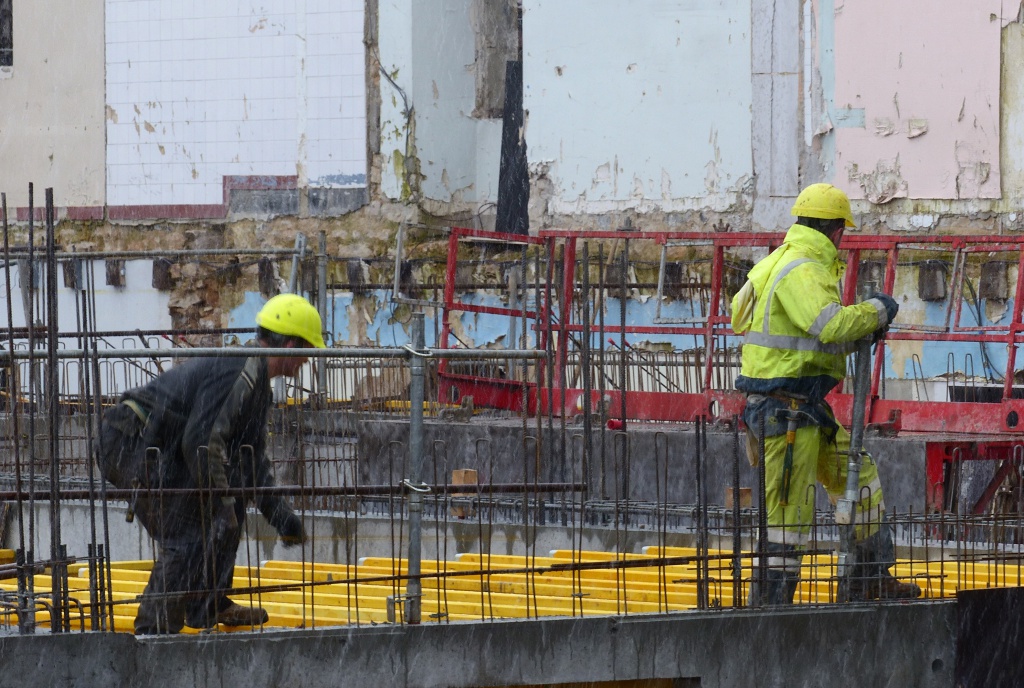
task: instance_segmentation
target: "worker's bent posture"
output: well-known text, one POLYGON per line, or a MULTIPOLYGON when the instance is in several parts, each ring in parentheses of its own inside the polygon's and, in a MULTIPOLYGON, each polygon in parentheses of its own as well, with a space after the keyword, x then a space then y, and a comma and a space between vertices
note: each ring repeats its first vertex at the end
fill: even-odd
MULTIPOLYGON (((801 191, 791 212, 797 218, 781 246, 753 267, 744 286, 733 300, 732 327, 744 336, 741 373, 735 386, 748 395, 743 418, 747 428, 749 458, 754 465, 760 457, 759 434, 764 427, 765 490, 767 533, 767 583, 763 590, 755 574, 750 600, 756 604, 791 604, 799 580, 801 560, 814 519, 814 483, 820 481, 833 502, 845 492, 850 436, 837 422, 824 396, 845 377, 847 356, 862 337, 882 335, 899 310, 891 296, 877 293, 862 303, 843 307, 838 286, 846 266, 836 252, 845 227, 855 227, 847 194, 829 184, 814 184, 801 191)), ((911 598, 921 595, 917 585, 900 583, 887 572, 894 561, 891 530, 884 520, 885 507, 876 465, 866 456, 860 470, 860 499, 855 508, 856 563, 850 587, 850 599, 911 598)))
MULTIPOLYGON (((144 386, 125 392, 119 403, 105 414, 99 438, 98 462, 103 475, 117 486, 141 488, 130 506, 158 546, 158 556, 141 600, 135 623, 136 634, 178 633, 184 624, 197 628, 259 625, 269 620, 265 610, 236 604, 228 598, 247 498, 210 494, 202 488, 268 487, 275 483, 265 453, 268 412, 272 403, 271 378, 295 375, 307 357, 224 357, 191 360, 168 371, 144 386)), ((293 348, 324 347, 319 314, 303 297, 285 293, 269 300, 257 315, 257 342, 261 347, 293 348)), ((253 501, 288 546, 306 539, 302 521, 280 496, 257 495, 253 501)))

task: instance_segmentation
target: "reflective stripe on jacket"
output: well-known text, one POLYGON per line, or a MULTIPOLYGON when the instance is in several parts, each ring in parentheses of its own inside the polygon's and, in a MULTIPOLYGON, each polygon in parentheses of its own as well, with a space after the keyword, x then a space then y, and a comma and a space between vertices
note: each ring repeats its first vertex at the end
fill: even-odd
POLYGON ((733 314, 751 315, 746 323, 734 315, 733 330, 744 335, 741 371, 743 377, 761 380, 812 378, 824 376, 840 381, 845 375, 845 355, 854 350, 856 341, 885 326, 888 322, 884 305, 876 299, 845 307, 841 305, 839 282, 845 270, 845 264, 839 260, 836 248, 827 236, 811 228, 795 224, 789 230, 782 246, 754 266, 748 275, 754 306, 741 302, 742 291, 733 301, 733 314))

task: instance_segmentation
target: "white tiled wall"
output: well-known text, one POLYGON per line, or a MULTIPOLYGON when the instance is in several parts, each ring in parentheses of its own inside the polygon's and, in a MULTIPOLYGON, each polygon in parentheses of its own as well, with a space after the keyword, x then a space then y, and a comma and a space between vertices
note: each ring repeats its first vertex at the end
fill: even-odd
POLYGON ((224 175, 294 175, 303 167, 310 185, 365 186, 365 60, 363 42, 363 3, 359 0, 211 0, 106 0, 107 72, 107 201, 109 205, 221 204, 224 175), (304 126, 306 145, 300 147, 304 126))
POLYGON ((363 0, 307 0, 307 75, 306 88, 308 115, 308 174, 311 184, 321 186, 365 186, 365 177, 360 180, 352 178, 365 174, 366 162, 365 82, 363 32, 363 0))

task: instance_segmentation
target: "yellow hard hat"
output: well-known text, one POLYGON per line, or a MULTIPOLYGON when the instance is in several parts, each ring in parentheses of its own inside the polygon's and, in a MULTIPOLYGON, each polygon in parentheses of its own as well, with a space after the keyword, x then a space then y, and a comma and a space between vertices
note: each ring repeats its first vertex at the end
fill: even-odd
POLYGON ((326 348, 322 335, 322 323, 319 313, 305 298, 296 294, 285 293, 272 297, 261 309, 256 316, 256 325, 269 331, 286 336, 293 336, 304 340, 316 348, 326 348))
POLYGON ((851 208, 848 196, 841 190, 834 186, 824 183, 815 183, 803 189, 797 198, 791 212, 792 216, 822 219, 845 219, 845 227, 857 227, 853 220, 851 208))

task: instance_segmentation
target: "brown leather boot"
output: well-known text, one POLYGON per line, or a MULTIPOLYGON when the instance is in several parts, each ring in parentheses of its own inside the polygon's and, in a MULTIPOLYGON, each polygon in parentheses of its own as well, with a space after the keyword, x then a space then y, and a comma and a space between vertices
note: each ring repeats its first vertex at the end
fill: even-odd
POLYGON ((230 606, 223 610, 217 613, 216 622, 225 626, 233 627, 248 626, 258 626, 267 623, 269 619, 268 613, 263 609, 259 607, 245 607, 231 601, 230 606))
POLYGON ((902 582, 886 572, 882 575, 868 578, 856 578, 850 582, 849 594, 851 601, 909 599, 915 599, 921 596, 921 588, 915 584, 902 582))

